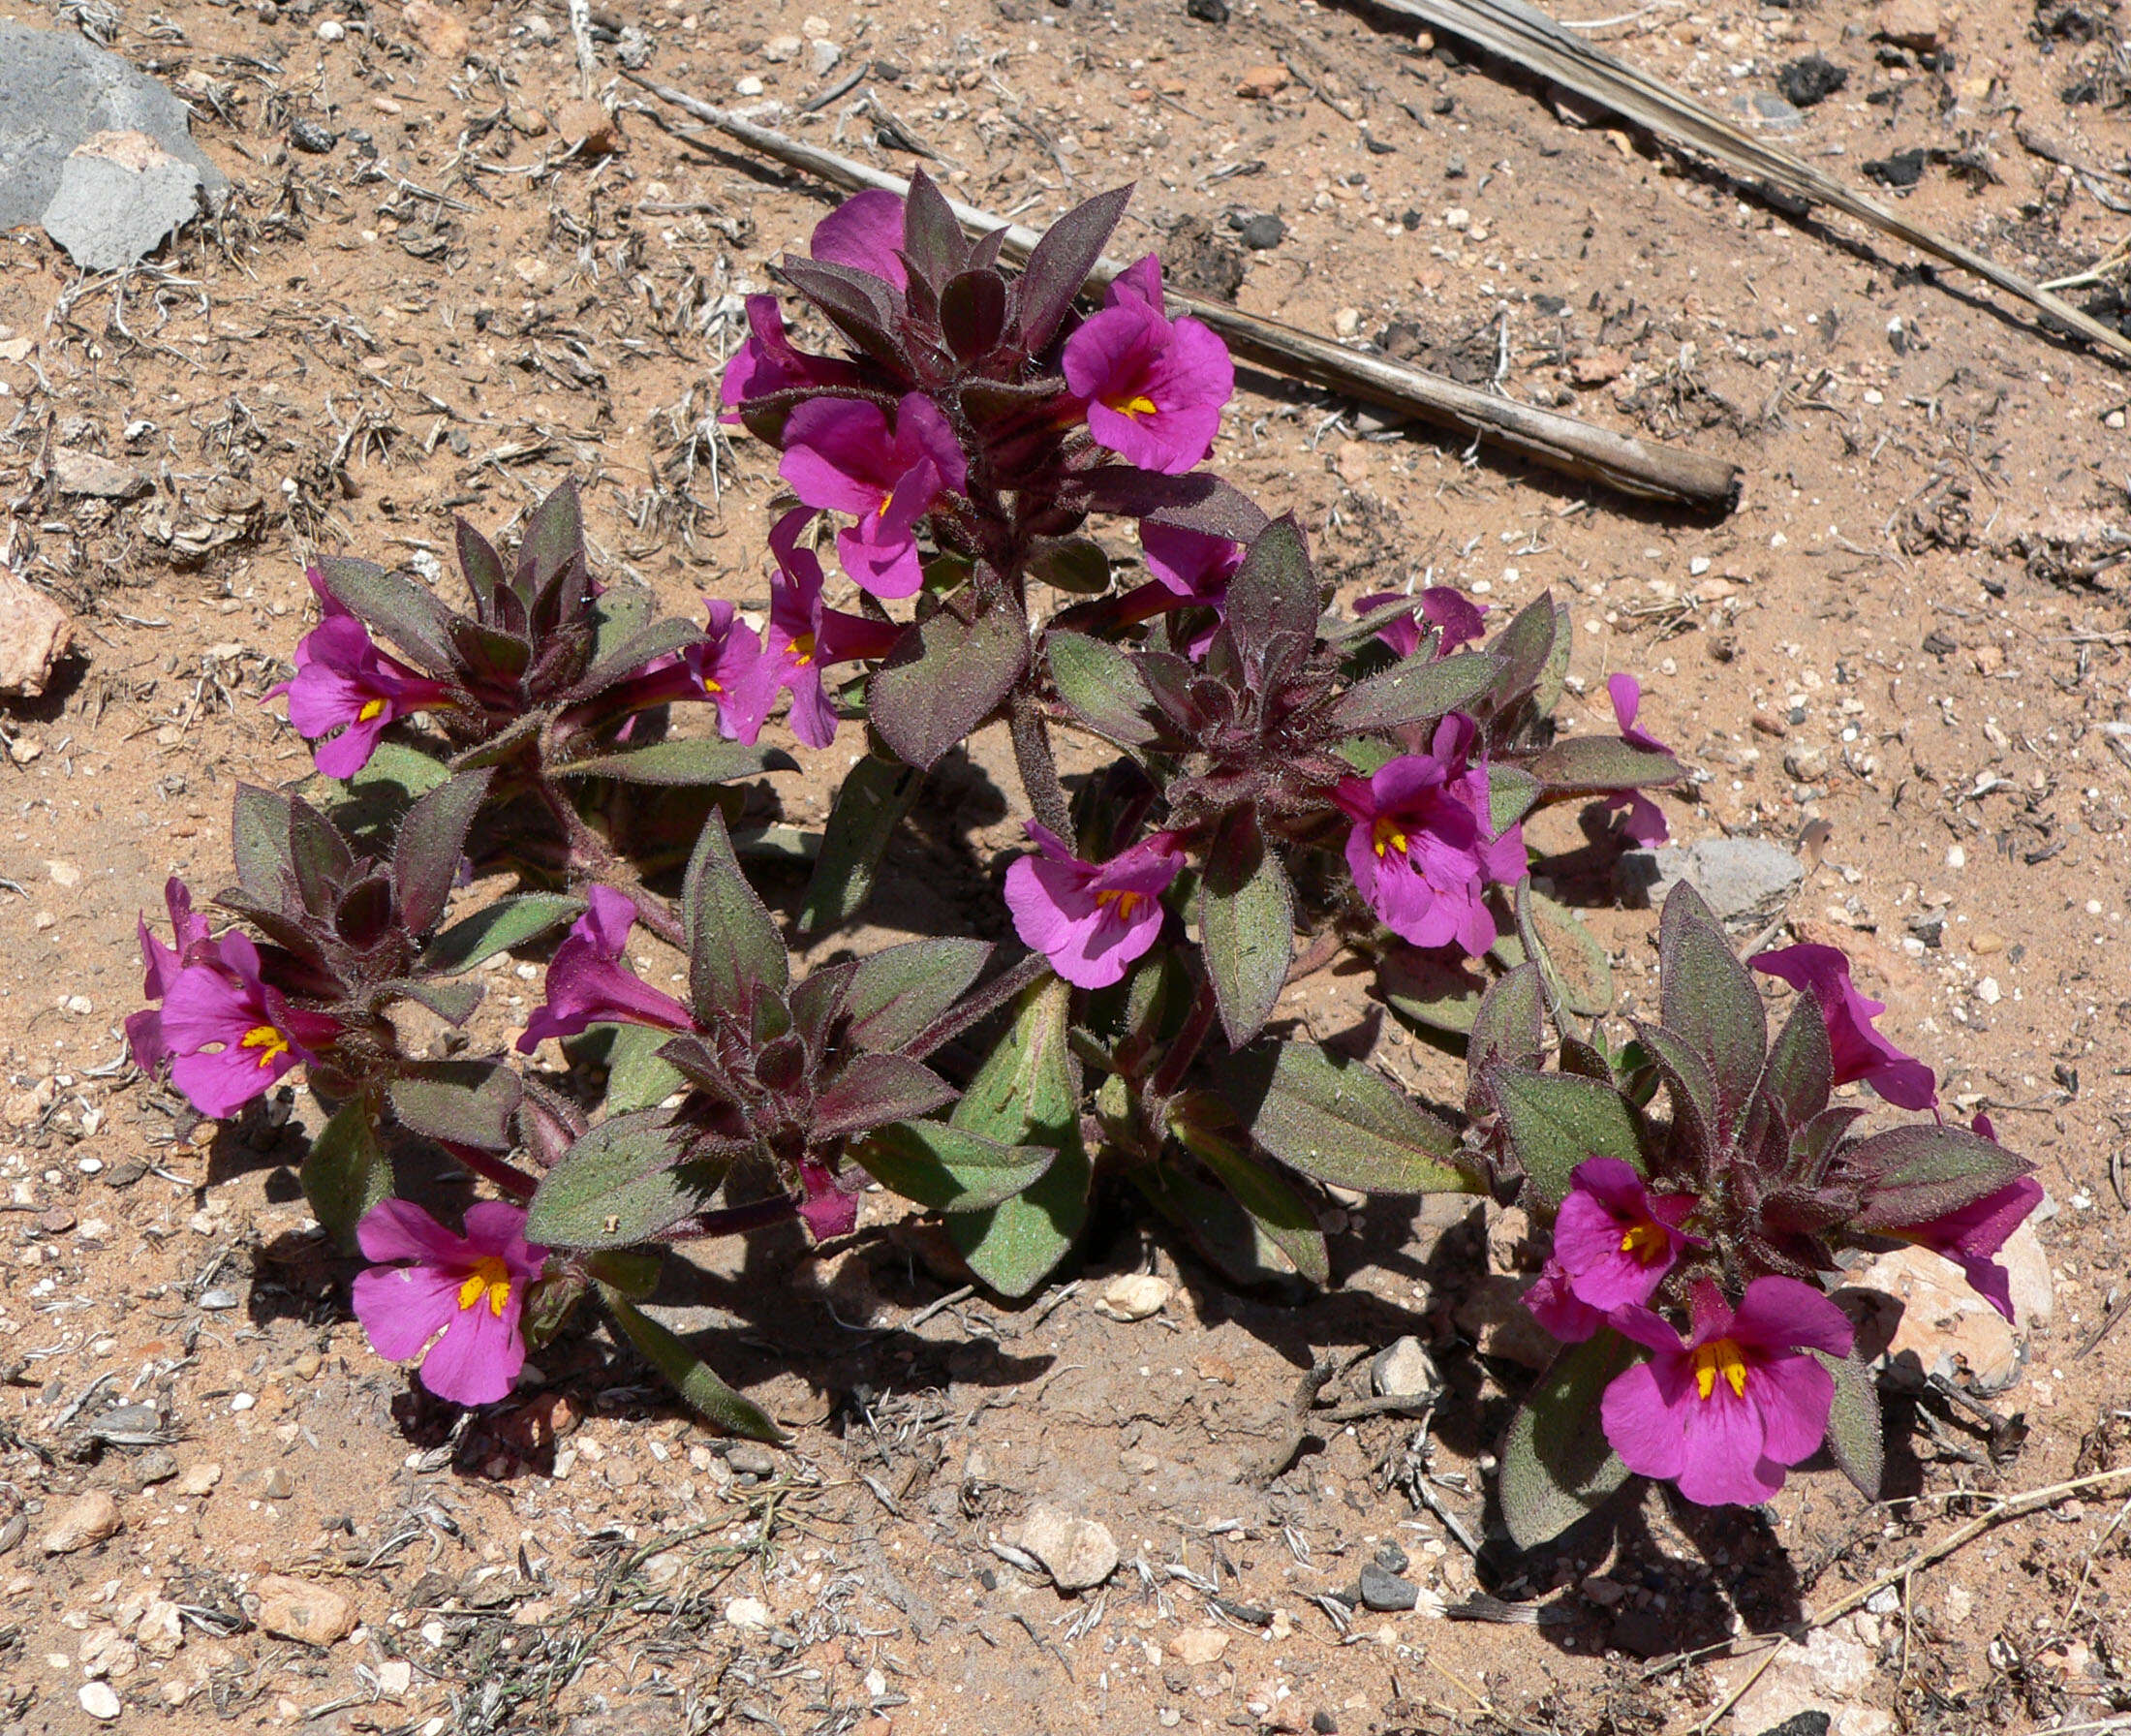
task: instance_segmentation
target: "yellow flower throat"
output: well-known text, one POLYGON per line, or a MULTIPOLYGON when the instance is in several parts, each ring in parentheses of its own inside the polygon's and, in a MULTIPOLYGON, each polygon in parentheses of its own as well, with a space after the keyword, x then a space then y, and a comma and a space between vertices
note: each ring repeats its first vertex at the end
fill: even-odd
POLYGON ((288 1052, 291 1046, 285 1036, 273 1024, 265 1023, 251 1027, 240 1040, 240 1047, 247 1050, 259 1050, 258 1065, 262 1070, 269 1067, 280 1056, 288 1052))
POLYGON ((1135 419, 1156 414, 1158 406, 1145 393, 1135 393, 1129 396, 1123 396, 1104 400, 1106 407, 1116 413, 1135 419))
POLYGON ((1668 1251, 1669 1241, 1663 1227, 1653 1222, 1644 1221, 1631 1225, 1621 1236, 1621 1251, 1645 1266, 1655 1264, 1664 1257, 1668 1251))
POLYGON ((1384 857, 1389 851, 1395 851, 1403 855, 1408 851, 1408 838, 1400 822, 1395 817, 1379 816, 1374 820, 1372 830, 1373 851, 1378 858, 1384 857))
POLYGON ((463 1311, 478 1307, 485 1295, 492 1316, 502 1318, 510 1293, 510 1282, 507 1266, 500 1256, 488 1256, 478 1260, 460 1287, 458 1294, 458 1308, 463 1311))
POLYGON ((1746 1383, 1746 1366, 1741 1348, 1735 1340, 1724 1338, 1694 1348, 1691 1358, 1698 1395, 1704 1402, 1712 1398, 1719 1374, 1729 1385, 1735 1396, 1744 1397, 1746 1383))
POLYGON ((1112 889, 1096 893, 1096 902, 1098 907, 1111 911, 1120 920, 1129 920, 1146 895, 1135 891, 1112 889))

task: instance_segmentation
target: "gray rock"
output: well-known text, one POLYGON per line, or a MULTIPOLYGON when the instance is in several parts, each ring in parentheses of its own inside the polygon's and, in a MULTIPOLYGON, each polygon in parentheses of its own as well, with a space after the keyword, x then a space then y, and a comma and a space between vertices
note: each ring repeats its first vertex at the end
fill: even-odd
POLYGON ((133 1464, 133 1472, 136 1483, 143 1488, 166 1482, 177 1476, 179 1468, 173 1456, 167 1449, 155 1448, 142 1453, 133 1464))
POLYGON ((153 485, 149 478, 135 468, 78 449, 60 447, 52 454, 51 470, 54 487, 62 494, 125 501, 148 490, 153 485))
POLYGON ((1360 1597, 1365 1607, 1375 1612, 1400 1612, 1415 1609, 1420 1590, 1414 1583, 1371 1562, 1361 1568, 1359 1578, 1360 1597))
POLYGON ((1418 1398, 1437 1389, 1441 1382, 1431 1360, 1416 1338, 1407 1335, 1398 1340, 1373 1359, 1371 1367, 1374 1388, 1379 1395, 1418 1398))
POLYGON ((1624 852, 1619 863, 1619 875, 1623 895, 1640 895, 1654 908, 1682 879, 1695 885, 1719 918, 1728 920, 1772 913, 1804 879, 1804 866, 1790 852, 1764 840, 1745 838, 1712 838, 1686 845, 1624 852))
POLYGON ((192 167, 212 204, 220 205, 229 181, 190 139, 188 111, 175 95, 115 55, 93 46, 75 31, 45 31, 0 20, 0 231, 39 222, 59 186, 64 164, 76 147, 100 132, 132 130, 147 134, 171 155, 192 167))
POLYGON ((58 184, 41 217, 44 228, 80 268, 92 271, 119 271, 148 255, 171 233, 201 212, 201 175, 197 167, 168 150, 143 131, 99 132, 75 148, 62 165, 58 184))
POLYGON ((1061 1592, 1073 1593, 1094 1588, 1106 1580, 1118 1566, 1120 1554, 1112 1534, 1101 1523, 1041 1504, 1031 1511, 1023 1526, 1018 1545, 1040 1562, 1061 1592))

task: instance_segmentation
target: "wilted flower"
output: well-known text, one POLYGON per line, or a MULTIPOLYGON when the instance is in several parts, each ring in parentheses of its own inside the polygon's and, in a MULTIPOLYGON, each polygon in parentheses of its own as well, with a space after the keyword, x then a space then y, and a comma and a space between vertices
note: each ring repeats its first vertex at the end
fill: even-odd
MULTIPOLYGON (((2041 1184, 2031 1176, 2022 1176, 1981 1198, 1924 1223, 1879 1228, 1874 1231, 1930 1249, 1961 1267, 1970 1286, 2012 1323, 2016 1323, 2008 1271, 1992 1258, 2019 1225, 2041 1204, 2045 1193, 2041 1184)), ((1985 1138, 1992 1137, 1988 1119, 1978 1115, 1975 1132, 1985 1138)))
POLYGON ((527 1288, 541 1273, 548 1250, 524 1240, 525 1210, 502 1201, 478 1202, 466 1214, 464 1235, 453 1234, 415 1203, 388 1197, 364 1214, 355 1232, 364 1256, 376 1263, 356 1277, 352 1290, 355 1311, 377 1353, 395 1362, 421 1356, 419 1380, 437 1397, 467 1406, 491 1403, 509 1395, 526 1358, 520 1328, 527 1288))
POLYGON ((1936 1104, 1935 1077, 1929 1066, 1900 1050, 1874 1028, 1872 1021, 1887 1009, 1883 1004, 1862 995, 1851 978, 1849 959, 1838 948, 1811 943, 1757 954, 1747 962, 1755 969, 1818 997, 1833 1055, 1835 1084, 1865 1081, 1886 1101, 1904 1109, 1925 1110, 1936 1104))
POLYGON ((1431 754, 1397 757, 1369 778, 1343 778, 1334 791, 1334 801, 1353 822, 1345 856, 1358 889, 1386 926, 1416 946, 1459 944, 1468 955, 1479 956, 1493 945, 1498 930, 1483 897, 1488 884, 1516 882, 1526 869, 1521 828, 1513 824, 1497 837, 1490 829, 1486 772, 1467 763, 1475 730, 1471 720, 1454 713, 1438 724, 1431 754))
POLYGON ((838 550, 847 572, 861 586, 885 600, 907 597, 918 590, 923 575, 914 541, 916 525, 944 493, 966 486, 967 459, 943 416, 928 397, 913 391, 900 400, 892 428, 881 407, 862 400, 820 398, 801 403, 786 421, 781 475, 806 506, 847 513, 858 521, 838 534, 838 550))
POLYGON ((1541 1328, 1562 1344, 1582 1343, 1593 1336, 1606 1321, 1605 1313, 1579 1298, 1574 1291, 1569 1274, 1558 1258, 1548 1259, 1522 1298, 1541 1328))
POLYGON ((1554 1233, 1555 1254, 1577 1299, 1601 1311, 1647 1303, 1686 1248, 1705 1241, 1679 1228, 1697 1201, 1691 1194, 1652 1194, 1632 1166, 1617 1159, 1590 1158, 1573 1167, 1570 1190, 1559 1209, 1554 1233))
MULTIPOLYGON (((1608 809, 1625 808, 1626 814, 1622 829, 1633 842, 1649 849, 1663 845, 1670 839, 1669 824, 1654 801, 1637 790, 1615 794, 1605 804, 1608 809)), ((1608 691, 1621 737, 1630 746, 1652 753, 1668 754, 1672 751, 1635 725, 1641 698, 1640 682, 1631 674, 1616 673, 1608 679, 1608 691)))
MULTIPOLYGON (((1388 622, 1375 635, 1402 659, 1416 654, 1424 635, 1423 621, 1440 632, 1436 657, 1445 657, 1485 635, 1485 605, 1475 604, 1452 587, 1425 587, 1414 600, 1416 611, 1388 622)), ((1363 596, 1355 605, 1364 617, 1377 608, 1407 599, 1401 593, 1386 592, 1363 596)))
POLYGON ((1786 1276, 1763 1276, 1749 1284, 1736 1312, 1712 1283, 1699 1284, 1692 1298, 1692 1330, 1684 1344, 1674 1327, 1647 1308, 1625 1308, 1611 1314, 1611 1324, 1652 1351, 1650 1359, 1626 1370, 1608 1385, 1599 1410, 1606 1437, 1631 1472, 1676 1483, 1684 1497, 1702 1505, 1759 1504, 1782 1488, 1787 1468, 1808 1459, 1824 1440, 1834 1395, 1834 1379, 1808 1351, 1847 1357, 1853 1341, 1851 1324, 1837 1306, 1813 1286, 1786 1276))
POLYGON ((362 622, 328 600, 323 620, 296 645, 294 678, 270 689, 264 698, 287 697, 291 724, 315 745, 314 758, 319 771, 331 778, 348 779, 369 761, 386 727, 412 712, 451 702, 451 691, 378 650, 362 622))
POLYGON ((535 1010, 515 1046, 530 1055, 544 1038, 573 1036, 595 1023, 626 1023, 685 1032, 695 1029, 688 1008, 672 997, 641 981, 620 962, 637 911, 633 902, 613 889, 596 884, 587 892, 588 910, 574 922, 548 965, 545 983, 546 1003, 535 1010))
POLYGON ((1155 833, 1100 865, 1079 859, 1057 834, 1031 821, 1025 829, 1041 853, 1020 858, 1007 870, 1004 893, 1022 941, 1046 956, 1060 976, 1081 988, 1101 988, 1121 980, 1127 967, 1153 947, 1164 920, 1160 898, 1181 868, 1184 858, 1170 833, 1155 833))
POLYGON ((771 615, 762 668, 764 691, 790 690, 789 727, 802 742, 818 750, 832 744, 838 720, 821 679, 821 669, 836 663, 884 656, 902 633, 896 624, 831 609, 823 602, 824 574, 816 553, 798 542, 799 534, 814 514, 804 507, 782 516, 768 537, 780 573, 772 584, 771 615))
POLYGON ((797 350, 788 337, 777 296, 765 294, 747 296, 745 304, 750 333, 726 363, 720 386, 720 401, 731 411, 725 419, 737 420, 737 408, 780 391, 804 388, 828 388, 852 387, 858 383, 858 372, 849 363, 797 350))
MULTIPOLYGON (((139 939, 144 970, 143 998, 155 1003, 164 1000, 183 967, 215 952, 208 918, 193 911, 189 889, 180 879, 172 875, 166 884, 166 900, 175 941, 174 946, 163 944, 152 934, 143 915, 138 923, 139 939)), ((129 1014, 123 1023, 135 1064, 143 1073, 153 1073, 170 1052, 163 1034, 161 1009, 153 1006, 129 1014)))
POLYGON ((906 208, 904 198, 883 189, 868 189, 852 195, 816 226, 810 241, 810 254, 815 261, 848 266, 884 280, 900 293, 908 289, 908 270, 899 253, 905 241, 906 208))
POLYGON ((214 956, 186 964, 170 981, 161 1014, 161 1037, 171 1061, 171 1079, 202 1115, 221 1120, 267 1090, 289 1070, 316 1060, 314 1048, 328 1045, 342 1027, 330 1017, 291 1008, 281 993, 262 981, 260 951, 247 936, 233 931, 216 944, 214 956))
POLYGON ((1208 326, 1189 318, 1167 319, 1158 260, 1150 254, 1119 276, 1110 286, 1106 306, 1084 323, 1065 343, 1061 369, 1072 392, 1087 403, 1088 427, 1096 442, 1140 467, 1170 474, 1188 472, 1206 457, 1220 424, 1220 413, 1234 392, 1234 366, 1224 342, 1208 326))

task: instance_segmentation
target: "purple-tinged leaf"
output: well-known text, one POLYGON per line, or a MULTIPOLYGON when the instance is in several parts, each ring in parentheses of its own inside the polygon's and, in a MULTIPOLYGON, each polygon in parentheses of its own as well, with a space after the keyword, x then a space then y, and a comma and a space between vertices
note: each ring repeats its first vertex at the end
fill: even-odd
POLYGON ((1031 355, 1046 350, 1071 305, 1086 285, 1131 197, 1130 184, 1096 195, 1063 215, 1036 243, 1018 284, 1020 338, 1031 355))
POLYGON ((785 944, 768 911, 744 876, 732 848, 722 812, 711 811, 687 871, 681 914, 690 942, 690 997, 696 1018, 707 1027, 720 1017, 749 1019, 761 988, 781 997, 789 985, 789 961, 785 944))
POLYGON ((643 627, 619 645, 596 657, 583 675, 558 698, 560 703, 577 703, 594 698, 626 677, 636 672, 654 659, 673 654, 700 641, 705 636, 701 629, 683 619, 670 618, 643 627))
POLYGON ((1810 1352, 1835 1380, 1835 1392, 1828 1422, 1826 1444, 1836 1464, 1868 1501, 1880 1500, 1885 1469, 1885 1429, 1875 1377, 1869 1365, 1854 1356, 1837 1357, 1820 1350, 1810 1352))
POLYGON ((1330 719, 1337 728, 1357 733, 1391 729, 1436 719, 1466 706, 1492 682, 1498 666, 1497 659, 1483 653, 1461 653, 1438 661, 1423 654, 1405 660, 1394 667, 1349 687, 1334 704, 1330 719))
POLYGON ((1027 570, 1031 577, 1068 594, 1093 597, 1104 595, 1111 587, 1113 576, 1110 559, 1099 543, 1087 537, 1039 538, 1031 547, 1027 570))
POLYGON ((331 822, 299 796, 289 800, 289 852, 295 884, 305 910, 314 916, 327 916, 335 902, 335 888, 353 874, 355 861, 351 848, 331 822))
POLYGON ((1537 1069, 1544 1055, 1544 1001, 1537 965, 1526 963, 1507 973, 1487 988, 1471 1025, 1466 1051, 1467 1066, 1476 1076, 1492 1067, 1537 1069))
POLYGON ((478 982, 459 981, 449 982, 402 977, 387 979, 373 986, 368 993, 368 1003, 374 1008, 381 1008, 394 1001, 412 1001, 426 1008, 449 1025, 462 1026, 470 1019, 485 995, 485 986, 478 982))
POLYGON ((1156 742, 1162 733, 1155 718, 1152 696, 1136 671, 1134 660, 1111 642, 1072 632, 1054 631, 1046 635, 1044 641, 1052 677, 1061 700, 1089 728, 1124 748, 1146 747, 1156 742))
POLYGON ((1522 768, 1505 762, 1495 762, 1486 767, 1489 786, 1489 824, 1498 835, 1520 822, 1535 807, 1541 792, 1537 781, 1522 768))
POLYGON ((1686 776, 1686 767, 1672 755, 1649 752, 1632 746, 1616 736, 1571 736, 1556 742, 1526 763, 1526 769, 1544 786, 1550 798, 1671 785, 1686 776))
POLYGON ((1006 1145, 937 1121, 907 1121, 880 1127, 850 1147, 847 1155, 888 1189, 934 1211, 948 1213, 991 1210, 1022 1194, 1041 1179, 1059 1156, 1055 1149, 1044 1145, 1006 1145))
POLYGON ((622 782, 669 787, 698 787, 741 781, 774 771, 798 771, 798 762, 782 750, 707 737, 672 739, 551 765, 548 769, 555 777, 603 777, 622 782))
POLYGON ((1719 1091, 1704 1053, 1669 1028, 1636 1022, 1634 1030, 1652 1061, 1667 1091, 1673 1113, 1673 1141, 1676 1151, 1692 1155, 1704 1168, 1716 1158, 1721 1138, 1719 1091))
POLYGON ((513 1121, 524 1093, 517 1074, 504 1064, 480 1059, 419 1063, 388 1086, 387 1100, 400 1124, 423 1136, 491 1152, 508 1152, 514 1144, 513 1121))
POLYGON ((1826 1108, 1791 1135, 1782 1175, 1793 1184, 1809 1190, 1821 1186, 1851 1126, 1866 1113, 1860 1106, 1842 1105, 1826 1108))
POLYGON ((1287 873, 1277 852, 1269 847, 1252 807, 1233 809, 1217 826, 1204 872, 1198 913, 1202 953, 1230 1047, 1239 1050, 1256 1035, 1282 993, 1291 964, 1294 933, 1294 896, 1287 873))
POLYGON ((1106 465, 1084 474, 1076 481, 1087 511, 1132 518, 1244 543, 1254 542, 1273 522, 1260 507, 1231 484, 1204 471, 1173 476, 1122 465, 1106 465))
POLYGON ((1767 1030, 1764 1006, 1751 976, 1703 899, 1683 881, 1667 897, 1660 916, 1659 954, 1661 1018, 1666 1028, 1704 1058, 1715 1094, 1714 1132, 1726 1136, 1742 1118, 1766 1059, 1767 1030))
POLYGON ((962 272, 948 282, 942 294, 939 316, 942 335, 954 356, 965 364, 973 364, 992 353, 1004 335, 1008 312, 1007 283, 996 270, 974 269, 962 272))
POLYGON ((1527 1176, 1528 1188, 1544 1209, 1551 1211, 1566 1196, 1575 1165, 1591 1157, 1608 1157, 1627 1163, 1640 1173, 1647 1173, 1643 1123, 1633 1105, 1612 1087, 1572 1075, 1498 1067, 1489 1073, 1489 1088, 1500 1113, 1507 1137, 1527 1176))
POLYGON ((913 171, 904 204, 904 233, 901 252, 911 271, 938 291, 965 268, 970 250, 947 198, 921 167, 913 171))
POLYGON ((315 567, 327 593, 368 627, 393 642, 417 665, 437 675, 449 669, 453 662, 448 610, 422 584, 371 563, 334 555, 319 558, 315 567))
POLYGON ((356 952, 368 952, 390 933, 393 925, 393 893, 390 880, 382 874, 371 874, 354 883, 340 893, 332 915, 332 931, 340 942, 356 952))
POLYGON ((1027 666, 1030 651, 1027 626, 1011 608, 988 608, 968 622, 951 607, 942 607, 909 629, 868 680, 869 718, 884 741, 909 763, 927 770, 997 712, 1027 666))
POLYGON ((1952 1125, 1911 1125, 1883 1132, 1859 1141, 1844 1154, 1844 1168, 1863 1184, 1864 1201, 1853 1227, 1869 1232, 1926 1224, 1978 1200, 2030 1172, 2034 1166, 1993 1142, 1952 1125))
POLYGON ((584 554, 581 504, 574 481, 568 479, 534 508, 519 544, 513 587, 530 609, 584 554))
POLYGON ((560 894, 537 893, 504 898, 452 924, 429 943, 417 967, 426 975, 453 975, 470 970, 500 953, 532 941, 584 913, 585 905, 581 899, 560 894))
POLYGON ((858 349, 900 376, 909 366, 894 333, 896 315, 889 303, 887 286, 863 273, 823 262, 803 262, 788 257, 774 270, 811 302, 858 349))
POLYGON ((1251 543, 1226 591, 1225 622, 1247 666, 1262 663, 1275 637, 1290 634, 1313 642, 1320 605, 1321 588, 1311 564, 1302 533, 1290 515, 1271 523, 1251 543))
POLYGON ((1501 715, 1536 683, 1544 672, 1559 636, 1559 623, 1550 593, 1544 593, 1523 608, 1484 649, 1502 659, 1495 683, 1482 703, 1487 714, 1501 715))
POLYGON ((462 616, 452 616, 448 629, 458 660, 460 678, 478 693, 483 689, 497 693, 512 693, 532 663, 533 647, 528 640, 462 616))
POLYGON ((898 1050, 923 1034, 973 984, 992 950, 991 944, 972 939, 941 938, 906 943, 875 953, 859 961, 846 1000, 849 1040, 861 1049, 883 1053, 898 1050))
POLYGON ((295 879, 291 850, 290 797, 278 791, 238 782, 232 801, 232 854, 240 884, 256 900, 272 909, 282 909, 295 879))
POLYGON ((1455 1131, 1421 1108, 1374 1069, 1306 1041, 1258 1045, 1231 1059, 1222 1070, 1223 1098, 1259 1144, 1280 1161, 1312 1178, 1363 1192, 1406 1194, 1474 1192, 1475 1180, 1454 1162, 1460 1141, 1455 1131))
POLYGON ((1769 1052, 1758 1093, 1766 1100, 1787 1133, 1803 1128, 1828 1107, 1833 1070, 1831 1044, 1817 999, 1808 993, 1795 997, 1793 1008, 1769 1052))
POLYGON ((421 797, 409 810, 400 826, 394 850, 392 869, 401 915, 411 932, 419 936, 435 927, 447 908, 472 823, 484 800, 493 773, 485 770, 459 775, 421 797))
POLYGON ((1251 1221, 1257 1230, 1285 1256, 1304 1279, 1320 1286, 1330 1283, 1329 1259, 1324 1234, 1310 1205, 1286 1177, 1207 1122, 1189 1113, 1189 1101, 1177 1105, 1185 1113, 1173 1113, 1169 1124, 1182 1144, 1208 1169, 1251 1221))
POLYGON ((498 592, 508 583, 505 566, 499 553, 489 542, 462 516, 454 519, 458 562, 478 616, 484 621, 490 620, 498 592))

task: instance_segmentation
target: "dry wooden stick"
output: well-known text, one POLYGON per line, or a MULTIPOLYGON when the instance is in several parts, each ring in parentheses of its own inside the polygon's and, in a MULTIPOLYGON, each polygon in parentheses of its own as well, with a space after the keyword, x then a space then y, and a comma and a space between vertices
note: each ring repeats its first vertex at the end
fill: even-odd
POLYGON ((1760 181, 1803 201, 1833 207, 1917 249, 1980 277, 2120 358, 2131 358, 2131 340, 2026 278, 1906 218, 1790 154, 1746 134, 1663 80, 1602 52, 1521 0, 1369 0, 1369 4, 1450 31, 1656 134, 1709 157, 1742 178, 1760 181))
MULTIPOLYGON (((1728 461, 1606 430, 1574 418, 1514 402, 1382 356, 1361 354, 1289 326, 1170 291, 1169 302, 1218 330, 1237 356, 1274 371, 1496 443, 1548 469, 1599 481, 1624 494, 1700 508, 1729 509, 1737 498, 1740 469, 1728 461)), ((842 187, 908 192, 906 179, 749 122, 671 87, 626 71, 622 75, 664 101, 768 157, 842 187)), ((957 219, 973 233, 1004 229, 1004 254, 1025 262, 1038 232, 958 202, 950 202, 957 219)), ((1092 288, 1105 285, 1126 268, 1122 262, 1100 259, 1088 279, 1092 288)))

